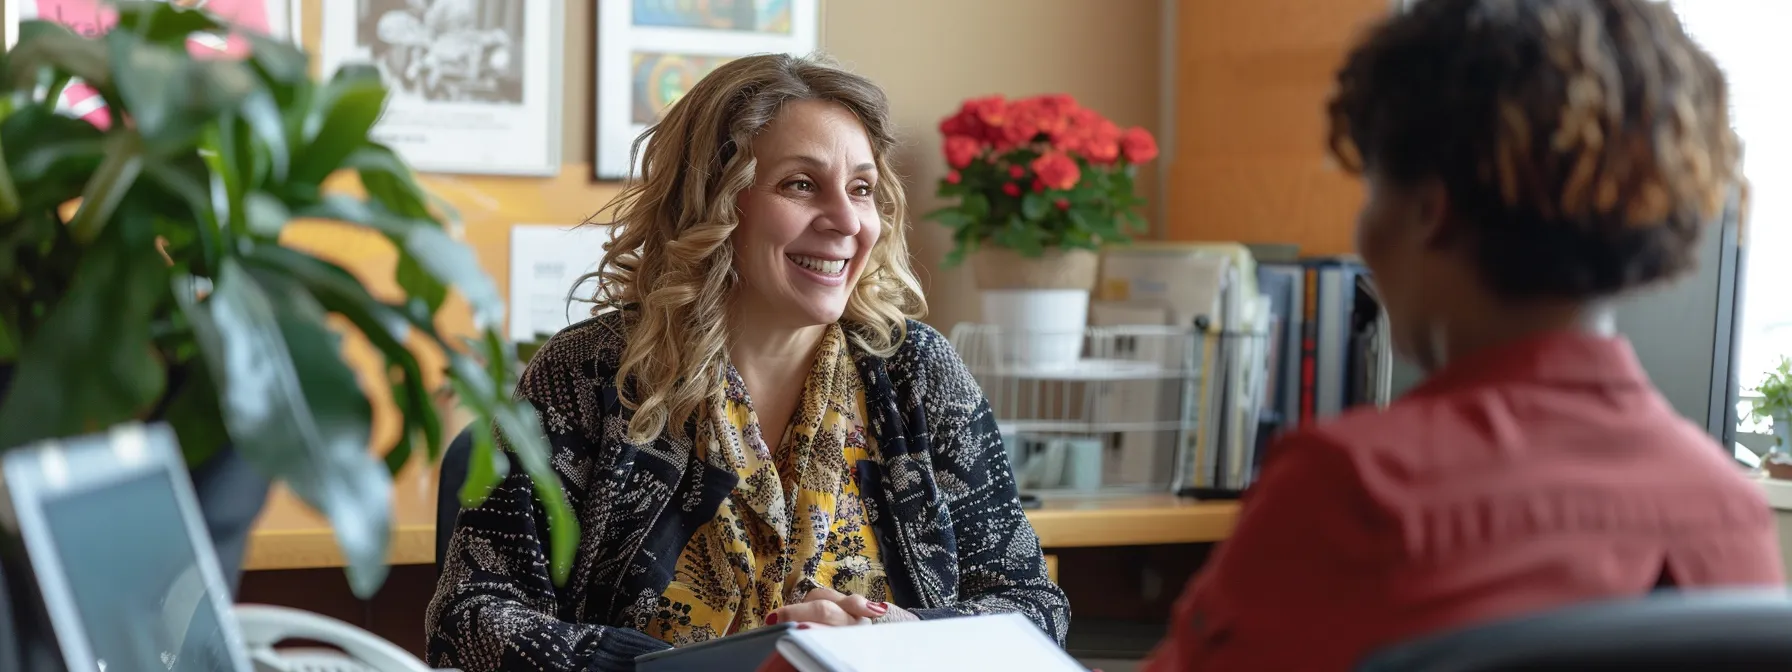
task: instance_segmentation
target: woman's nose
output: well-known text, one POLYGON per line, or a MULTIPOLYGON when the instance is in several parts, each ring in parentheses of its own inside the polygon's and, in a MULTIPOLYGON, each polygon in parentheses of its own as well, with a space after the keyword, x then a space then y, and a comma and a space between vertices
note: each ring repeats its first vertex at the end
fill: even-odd
POLYGON ((857 235, 861 227, 858 211, 855 207, 850 196, 845 189, 829 192, 828 197, 823 200, 817 219, 817 228, 838 233, 845 236, 857 235))

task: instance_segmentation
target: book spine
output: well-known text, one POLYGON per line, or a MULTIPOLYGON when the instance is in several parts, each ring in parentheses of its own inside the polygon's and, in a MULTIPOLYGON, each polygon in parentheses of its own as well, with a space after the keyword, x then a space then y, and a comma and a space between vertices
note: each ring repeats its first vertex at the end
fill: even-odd
POLYGON ((1318 308, 1319 298, 1318 284, 1319 268, 1309 267, 1304 270, 1303 322, 1302 326, 1300 362, 1300 424, 1305 425, 1315 420, 1316 400, 1317 351, 1319 332, 1318 308))

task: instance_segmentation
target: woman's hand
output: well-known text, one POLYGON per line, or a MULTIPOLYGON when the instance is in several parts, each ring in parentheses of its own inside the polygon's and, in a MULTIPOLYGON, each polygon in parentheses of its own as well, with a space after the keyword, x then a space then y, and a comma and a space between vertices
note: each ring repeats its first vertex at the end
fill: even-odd
POLYGON ((767 625, 782 623, 810 623, 829 626, 842 626, 920 620, 915 616, 900 607, 882 602, 871 602, 858 595, 847 596, 828 588, 818 586, 809 592, 802 603, 784 606, 766 617, 767 625))

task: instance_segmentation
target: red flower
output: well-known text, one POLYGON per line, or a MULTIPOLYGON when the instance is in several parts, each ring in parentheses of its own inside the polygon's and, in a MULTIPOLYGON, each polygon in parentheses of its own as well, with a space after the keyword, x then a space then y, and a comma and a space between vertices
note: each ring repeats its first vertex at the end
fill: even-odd
POLYGON ((1015 179, 1018 179, 1024 176, 1025 170, 1019 166, 1010 166, 1009 172, 1010 176, 1015 179))
POLYGON ((1033 192, 1043 192, 1046 188, 1043 182, 1039 179, 1035 178, 1030 185, 1033 192))
POLYGON ((1159 149, 1152 135, 1144 129, 1139 127, 1133 127, 1125 131, 1119 142, 1123 155, 1129 163, 1138 164, 1150 161, 1158 155, 1159 149))
POLYGON ((1047 142, 1065 134, 1071 125, 1071 115, 1081 111, 1074 99, 1066 95, 1052 94, 1017 100, 1010 104, 1005 125, 1002 129, 1002 137, 994 142, 1004 148, 1030 144, 1044 136, 1047 142))
POLYGON ((1066 211, 1070 208, 1070 204, 1068 200, 1064 198, 1059 198, 1054 201, 1054 206, 1061 211, 1066 211))
POLYGON ((969 100, 964 104, 964 110, 989 127, 998 127, 1003 126, 1008 105, 1002 95, 998 94, 969 100))
POLYGON ((942 134, 947 136, 962 135, 987 142, 998 141, 1002 138, 1002 128, 1006 122, 1008 104, 1002 96, 994 95, 965 101, 958 112, 942 120, 939 127, 942 134))
POLYGON ((1062 151, 1049 151, 1032 161, 1031 168, 1046 187, 1061 190, 1073 188, 1080 179, 1080 169, 1075 161, 1062 151))
POLYGON ((958 170, 950 170, 945 177, 945 181, 950 184, 958 184, 962 182, 962 177, 958 170))
POLYGON ((1008 182, 1003 185, 1002 189, 1005 194, 1011 197, 1017 197, 1022 193, 1019 185, 1013 182, 1008 182))
POLYGON ((1004 150, 1031 144, 1041 132, 1036 118, 1030 113, 1022 112, 1017 112, 1000 131, 999 136, 992 138, 992 142, 1000 149, 1004 150))
POLYGON ((944 144, 944 153, 948 163, 953 169, 961 169, 967 167, 983 149, 983 143, 974 138, 963 135, 951 135, 946 137, 944 144))

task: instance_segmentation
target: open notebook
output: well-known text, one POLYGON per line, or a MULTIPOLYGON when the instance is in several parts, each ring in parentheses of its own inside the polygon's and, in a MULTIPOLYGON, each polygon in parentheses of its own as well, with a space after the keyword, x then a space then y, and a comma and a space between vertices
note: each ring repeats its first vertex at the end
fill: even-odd
POLYGON ((645 655, 635 660, 641 672, 752 672, 775 653, 798 672, 885 672, 925 670, 932 672, 991 672, 1009 670, 1036 672, 1085 672, 1081 666, 1025 618, 1012 614, 847 627, 790 628, 787 624, 749 631, 689 647, 645 655))
POLYGON ((777 652, 799 672, 902 672, 925 670, 932 672, 988 672, 998 670, 1025 670, 1031 672, 1082 672, 1086 670, 1040 631, 1037 626, 1017 614, 997 615, 889 624, 865 627, 825 628, 793 631, 777 643, 777 652))

